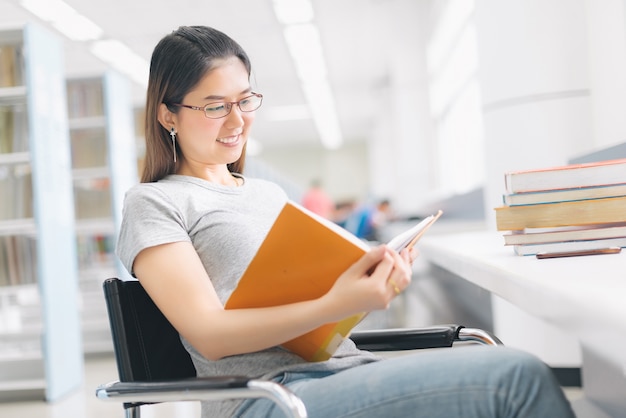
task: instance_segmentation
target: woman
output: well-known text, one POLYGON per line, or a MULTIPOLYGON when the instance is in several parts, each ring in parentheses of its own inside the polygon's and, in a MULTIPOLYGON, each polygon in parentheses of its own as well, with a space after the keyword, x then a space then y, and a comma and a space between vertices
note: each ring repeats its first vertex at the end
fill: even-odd
MULTIPOLYGON (((146 110, 146 163, 141 183, 127 192, 117 253, 128 270, 139 279, 148 293, 181 335, 183 343, 191 355, 199 375, 246 375, 274 379, 286 385, 304 400, 310 417, 455 417, 572 417, 570 408, 546 366, 528 355, 506 349, 457 349, 432 352, 383 361, 345 341, 330 361, 309 363, 279 345, 323 324, 360 312, 386 308, 397 293, 409 286, 413 252, 396 253, 383 245, 372 249, 339 277, 334 287, 320 299, 269 308, 224 310, 224 304, 288 197, 275 184, 242 176, 246 146, 255 112, 263 99, 250 85, 251 64, 243 49, 226 35, 209 27, 181 27, 160 41, 152 55, 146 110)), ((203 402, 203 417, 279 417, 283 414, 268 400, 203 402)))

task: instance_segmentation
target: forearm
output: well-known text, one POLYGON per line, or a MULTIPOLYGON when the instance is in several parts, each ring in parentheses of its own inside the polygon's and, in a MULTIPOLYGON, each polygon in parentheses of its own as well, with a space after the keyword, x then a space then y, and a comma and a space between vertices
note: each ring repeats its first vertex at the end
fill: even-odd
POLYGON ((176 329, 206 358, 214 360, 227 356, 253 352, 279 345, 325 324, 338 321, 354 314, 385 308, 396 294, 387 281, 393 278, 396 284, 405 287, 409 280, 407 268, 396 268, 403 262, 398 254, 381 246, 368 252, 342 274, 326 294, 317 299, 267 308, 225 310, 193 248, 189 243, 183 242, 147 248, 135 258, 135 273, 152 299, 176 329), (174 259, 182 261, 175 264, 167 262, 174 259))
POLYGON ((274 307, 224 310, 214 310, 208 314, 207 322, 201 321, 205 325, 201 328, 196 328, 196 332, 186 337, 202 355, 212 360, 216 360, 222 357, 258 351, 281 344, 312 330, 324 324, 337 321, 349 315, 326 298, 322 297, 318 299, 274 307))

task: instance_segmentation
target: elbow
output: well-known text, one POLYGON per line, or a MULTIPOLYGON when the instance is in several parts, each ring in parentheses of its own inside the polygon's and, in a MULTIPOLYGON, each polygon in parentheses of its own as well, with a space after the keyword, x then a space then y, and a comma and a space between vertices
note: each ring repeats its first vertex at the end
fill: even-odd
POLYGON ((206 359, 210 361, 217 361, 227 357, 249 353, 256 350, 249 348, 251 347, 237 346, 232 344, 228 344, 220 343, 216 344, 205 344, 193 345, 199 353, 201 355, 206 359))
POLYGON ((210 361, 217 361, 222 359, 228 356, 228 354, 222 353, 217 350, 206 349, 202 351, 198 350, 203 357, 210 361))
POLYGON ((188 339, 189 342, 196 350, 202 357, 210 361, 217 361, 229 356, 236 354, 238 354, 228 347, 227 345, 219 343, 208 343, 205 341, 215 341, 215 338, 203 338, 193 341, 192 339, 188 339))

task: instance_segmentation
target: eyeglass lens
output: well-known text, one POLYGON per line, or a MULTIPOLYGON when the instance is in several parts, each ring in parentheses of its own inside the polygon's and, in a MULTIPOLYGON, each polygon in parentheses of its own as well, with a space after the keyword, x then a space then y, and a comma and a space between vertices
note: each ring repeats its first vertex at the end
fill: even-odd
POLYGON ((231 112, 233 105, 237 105, 242 112, 251 112, 259 108, 262 102, 262 95, 258 94, 254 94, 243 99, 237 102, 223 102, 211 103, 204 107, 204 112, 208 118, 220 118, 226 116, 231 112))

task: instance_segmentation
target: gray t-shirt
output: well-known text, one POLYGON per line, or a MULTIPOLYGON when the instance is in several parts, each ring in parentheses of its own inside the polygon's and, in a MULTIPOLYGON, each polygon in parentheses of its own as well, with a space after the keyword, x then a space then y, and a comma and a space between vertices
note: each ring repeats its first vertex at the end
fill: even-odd
MULTIPOLYGON (((262 180, 245 178, 242 187, 228 187, 208 182, 198 178, 178 175, 171 175, 157 182, 137 184, 127 192, 124 203, 123 218, 116 252, 126 269, 131 273, 134 260, 138 253, 146 248, 167 243, 185 241, 193 244, 221 301, 225 303, 287 200, 285 192, 273 183, 262 180)), ((350 340, 345 341, 333 357, 325 362, 311 363, 280 347, 275 347, 258 352, 226 357, 216 361, 206 359, 186 341, 182 339, 193 360, 198 376, 235 375, 244 375, 252 377, 271 378, 285 371, 315 371, 320 370, 337 371, 376 360, 372 354, 358 350, 350 340)), ((242 400, 221 402, 203 402, 202 417, 216 416, 225 417, 232 415, 242 400)))

